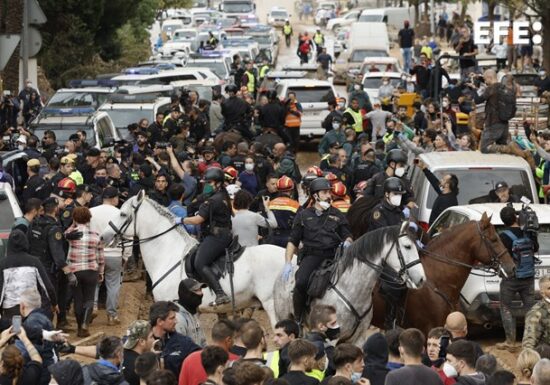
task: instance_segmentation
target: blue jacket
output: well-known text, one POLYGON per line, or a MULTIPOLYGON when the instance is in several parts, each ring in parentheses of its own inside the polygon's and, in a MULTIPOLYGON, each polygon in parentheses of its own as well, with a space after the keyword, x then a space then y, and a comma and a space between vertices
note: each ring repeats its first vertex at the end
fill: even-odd
MULTIPOLYGON (((177 217, 182 219, 188 216, 187 209, 186 207, 182 205, 179 201, 171 201, 168 207, 169 211, 177 217)), ((190 234, 194 234, 194 235, 198 234, 198 230, 197 226, 193 225, 183 225, 188 233, 190 234)))
POLYGON ((165 369, 170 370, 178 377, 181 369, 182 364, 186 357, 193 352, 201 350, 201 347, 196 344, 191 338, 176 332, 168 333, 162 338, 163 347, 161 355, 164 359, 165 369))

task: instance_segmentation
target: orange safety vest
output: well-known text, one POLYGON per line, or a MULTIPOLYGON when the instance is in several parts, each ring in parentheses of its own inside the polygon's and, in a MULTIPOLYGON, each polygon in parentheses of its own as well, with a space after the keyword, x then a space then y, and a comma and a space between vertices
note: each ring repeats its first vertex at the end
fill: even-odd
POLYGON ((351 205, 350 203, 345 201, 346 200, 336 200, 338 201, 333 201, 332 206, 337 209, 343 213, 347 213, 351 205))
POLYGON ((299 202, 288 197, 278 197, 271 201, 269 205, 270 210, 290 211, 294 213, 296 213, 298 210, 300 206, 299 202))
POLYGON ((285 122, 285 126, 291 128, 299 128, 301 125, 301 115, 300 111, 296 108, 296 103, 291 103, 290 106, 290 111, 297 112, 299 113, 297 114, 290 112, 289 111, 286 115, 285 122))

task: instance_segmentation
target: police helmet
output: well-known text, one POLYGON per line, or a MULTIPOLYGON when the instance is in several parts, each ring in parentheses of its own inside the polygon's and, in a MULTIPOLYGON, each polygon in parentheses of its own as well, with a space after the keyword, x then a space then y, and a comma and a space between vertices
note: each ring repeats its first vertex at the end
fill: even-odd
POLYGON ((207 182, 213 181, 218 182, 224 182, 224 173, 222 169, 216 167, 212 167, 208 169, 207 169, 205 173, 204 180, 207 182))
POLYGON ((400 178, 394 177, 390 177, 385 180, 383 187, 384 189, 384 193, 386 193, 405 194, 406 192, 405 187, 403 182, 400 178))
POLYGON ((311 181, 309 188, 310 190, 310 194, 314 194, 315 193, 323 190, 327 190, 330 191, 331 189, 331 185, 329 181, 325 178, 323 177, 319 177, 311 181))
POLYGON ((309 189, 311 182, 319 177, 320 176, 315 173, 308 172, 303 176, 302 180, 302 184, 304 188, 309 189))
POLYGON ((238 88, 237 85, 233 84, 230 84, 225 87, 225 92, 228 93, 236 93, 238 92, 238 88))
POLYGON ((392 150, 387 153, 386 157, 386 163, 388 166, 390 162, 400 163, 403 164, 407 164, 407 156, 405 152, 401 150, 397 149, 392 150))

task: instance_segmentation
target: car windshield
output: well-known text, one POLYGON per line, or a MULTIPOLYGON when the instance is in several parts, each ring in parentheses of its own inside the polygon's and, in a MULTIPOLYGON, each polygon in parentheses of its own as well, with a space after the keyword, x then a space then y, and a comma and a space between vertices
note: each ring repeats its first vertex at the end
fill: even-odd
POLYGON ((350 61, 351 62, 358 63, 356 62, 362 63, 366 57, 387 57, 388 55, 386 51, 381 50, 357 49, 358 50, 354 50, 351 56, 350 61))
POLYGON ((302 104, 307 103, 325 103, 334 98, 335 97, 332 90, 331 86, 316 86, 314 87, 289 87, 288 91, 292 91, 296 93, 297 100, 302 104))
POLYGON ((205 61, 203 62, 195 62, 189 63, 190 66, 195 67, 207 68, 211 70, 216 75, 220 78, 224 78, 228 76, 227 70, 224 63, 223 62, 205 61))
POLYGON ((288 18, 288 14, 286 12, 282 11, 272 11, 271 13, 271 17, 276 18, 288 18))
POLYGON ((73 124, 69 125, 65 125, 61 128, 57 125, 44 125, 42 124, 34 130, 34 134, 39 138, 43 138, 45 131, 50 130, 54 131, 56 138, 57 143, 63 143, 69 140, 69 137, 74 134, 79 130, 83 130, 86 132, 87 142, 90 146, 95 146, 96 142, 95 138, 95 134, 92 127, 88 126, 73 124))
POLYGON ((54 94, 47 104, 47 108, 60 108, 83 107, 90 107, 97 109, 100 105, 104 103, 108 96, 108 94, 85 92, 59 92, 54 94))
MULTIPOLYGON (((370 77, 365 79, 363 83, 364 89, 379 89, 382 84, 382 77, 370 77)), ((394 88, 398 86, 401 80, 402 79, 392 79, 394 78, 390 79, 390 82, 394 88)))
POLYGON ((361 15, 358 20, 360 22, 382 22, 383 20, 383 16, 381 15, 361 15))
POLYGON ((222 8, 223 12, 230 13, 252 13, 253 11, 253 7, 251 2, 222 2, 222 8))
POLYGON ((0 231, 5 231, 11 229, 14 222, 14 214, 9 199, 0 199, 0 231))
MULTIPOLYGON (((459 194, 457 197, 459 205, 479 203, 486 203, 491 201, 489 194, 494 188, 495 184, 501 181, 505 181, 510 187, 510 193, 518 199, 524 196, 533 202, 533 198, 531 194, 529 178, 525 171, 514 169, 492 169, 480 168, 478 169, 456 170, 436 171, 434 174, 441 179, 445 173, 452 173, 456 175, 458 179, 459 194)), ((427 208, 431 209, 437 195, 431 187, 428 194, 427 208)))
POLYGON ((142 109, 119 109, 105 110, 113 122, 114 126, 119 129, 122 128, 127 128, 128 125, 138 122, 140 119, 145 118, 150 122, 154 121, 153 110, 150 106, 142 109))
POLYGON ((176 30, 182 27, 182 25, 166 25, 162 27, 162 30, 165 32, 169 32, 171 33, 176 30))
POLYGON ((212 100, 212 87, 208 86, 198 85, 188 85, 183 88, 185 88, 189 90, 195 91, 199 94, 199 99, 212 100))
POLYGON ((258 43, 258 44, 263 45, 271 44, 271 37, 268 35, 254 35, 253 34, 252 39, 258 43))

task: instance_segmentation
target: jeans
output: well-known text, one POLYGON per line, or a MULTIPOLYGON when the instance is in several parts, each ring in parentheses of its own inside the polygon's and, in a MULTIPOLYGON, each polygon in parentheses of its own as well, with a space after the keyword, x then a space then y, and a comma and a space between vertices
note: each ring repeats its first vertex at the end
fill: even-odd
POLYGON ((77 286, 73 287, 74 305, 76 319, 79 329, 83 324, 88 325, 91 320, 91 316, 93 309, 95 291, 98 283, 98 271, 92 270, 84 270, 75 272, 77 279, 77 286))
POLYGON ((516 319, 517 315, 523 317, 531 308, 535 304, 534 278, 528 278, 524 279, 503 279, 500 284, 500 310, 503 326, 506 336, 506 340, 509 342, 515 342, 516 338, 516 319), (512 307, 512 301, 514 300, 516 293, 520 296, 522 303, 522 308, 516 308, 512 307))
MULTIPOLYGON (((122 257, 105 257, 104 282, 107 294, 106 303, 106 309, 108 316, 115 317, 117 316, 117 310, 122 277, 122 257)), ((99 293, 100 285, 97 285, 95 295, 95 303, 97 304, 99 293)))
POLYGON ((403 57, 404 71, 404 72, 409 73, 411 69, 412 48, 413 47, 408 47, 410 48, 401 48, 401 52, 403 57))
POLYGON ((485 126, 485 127, 481 135, 480 146, 480 151, 483 153, 487 153, 491 152, 490 146, 494 144, 501 145, 506 145, 508 142, 509 131, 508 128, 508 124, 502 123, 496 123, 490 126, 485 126))

